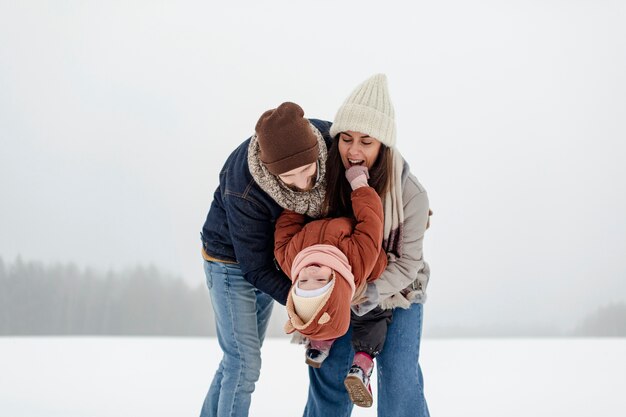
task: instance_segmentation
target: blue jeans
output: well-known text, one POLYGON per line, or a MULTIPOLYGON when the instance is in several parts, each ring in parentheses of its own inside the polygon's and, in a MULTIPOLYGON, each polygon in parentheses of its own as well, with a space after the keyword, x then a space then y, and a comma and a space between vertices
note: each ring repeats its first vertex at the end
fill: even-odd
MULTIPOLYGON (((377 405, 378 417, 428 417, 429 413, 424 394, 422 372, 418 362, 423 319, 423 304, 412 304, 409 309, 397 308, 393 310, 393 318, 388 328, 386 341, 382 353, 376 357, 377 371, 377 405)), ((351 365, 354 353, 351 344, 352 326, 348 333, 335 341, 328 357, 319 369, 309 367, 309 377, 310 383, 307 403, 304 413, 304 417, 350 416, 353 406, 343 384, 344 380, 351 365)))
POLYGON ((239 265, 205 261, 204 267, 214 313, 218 339, 223 355, 204 402, 200 417, 239 417, 248 416, 252 393, 259 378, 261 366, 261 348, 267 328, 273 305, 273 299, 268 295, 259 291, 245 280, 239 265))

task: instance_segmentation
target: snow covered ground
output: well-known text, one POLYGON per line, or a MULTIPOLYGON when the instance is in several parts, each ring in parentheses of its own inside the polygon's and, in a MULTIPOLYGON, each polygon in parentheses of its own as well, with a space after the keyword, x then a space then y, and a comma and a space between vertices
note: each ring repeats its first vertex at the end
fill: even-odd
MULTIPOLYGON (((216 339, 133 338, 23 338, 1 337, 0 342, 0 415, 15 417, 122 417, 197 416, 204 396, 221 355, 216 339)), ((617 416, 626 416, 626 339, 425 339, 423 343, 422 354, 427 398, 432 416, 489 416, 500 417, 531 416, 617 416)), ((287 339, 268 339, 263 350, 263 372, 252 402, 251 416, 300 416, 306 399, 307 376, 301 347, 289 344, 287 339)), ((352 416, 375 416, 375 403, 372 409, 355 409, 352 416)))

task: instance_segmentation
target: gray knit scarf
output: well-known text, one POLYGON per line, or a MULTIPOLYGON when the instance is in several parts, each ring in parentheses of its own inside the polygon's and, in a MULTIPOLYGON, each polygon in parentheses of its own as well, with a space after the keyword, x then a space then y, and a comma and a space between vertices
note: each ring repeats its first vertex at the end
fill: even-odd
POLYGON ((404 160, 398 151, 392 148, 393 168, 391 184, 390 190, 385 195, 383 201, 384 219, 383 248, 388 254, 392 254, 399 258, 403 252, 403 226, 404 218, 402 192, 404 166, 405 164, 404 160))
POLYGON ((308 191, 295 191, 285 186, 275 175, 271 174, 261 162, 259 156, 260 151, 256 135, 252 136, 248 150, 248 162, 250 173, 259 186, 264 191, 282 207, 314 218, 320 217, 322 205, 325 197, 326 181, 325 175, 327 154, 327 148, 321 133, 310 123, 311 128, 318 140, 319 155, 318 160, 318 173, 317 180, 312 189, 308 191))

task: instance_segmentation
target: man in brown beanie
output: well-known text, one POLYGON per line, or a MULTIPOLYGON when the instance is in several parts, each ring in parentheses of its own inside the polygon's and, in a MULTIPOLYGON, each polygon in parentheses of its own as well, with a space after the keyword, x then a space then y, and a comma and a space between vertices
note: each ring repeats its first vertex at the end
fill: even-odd
POLYGON ((269 320, 274 300, 284 305, 292 282, 274 263, 274 223, 285 208, 314 218, 320 216, 325 190, 325 166, 331 122, 305 118, 303 109, 295 103, 285 102, 277 108, 264 112, 257 122, 254 135, 245 141, 231 153, 220 172, 220 181, 201 233, 205 274, 214 310, 218 339, 224 355, 202 406, 201 417, 247 416, 253 391, 260 374, 261 362, 260 351, 269 320))

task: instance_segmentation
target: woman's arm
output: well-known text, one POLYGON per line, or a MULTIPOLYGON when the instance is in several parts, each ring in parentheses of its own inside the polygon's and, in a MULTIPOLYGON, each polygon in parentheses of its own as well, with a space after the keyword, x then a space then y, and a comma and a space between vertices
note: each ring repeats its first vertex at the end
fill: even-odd
POLYGON ((415 282, 419 278, 418 284, 425 288, 428 280, 427 267, 423 259, 423 240, 429 217, 429 202, 427 194, 423 187, 417 181, 415 177, 409 174, 403 187, 403 203, 404 213, 403 236, 403 250, 401 258, 389 255, 387 268, 379 279, 375 281, 381 303, 385 299, 401 291, 415 282))

